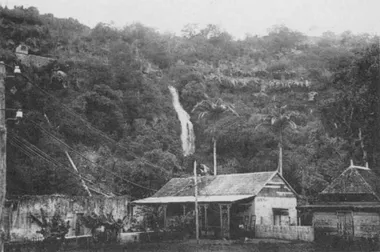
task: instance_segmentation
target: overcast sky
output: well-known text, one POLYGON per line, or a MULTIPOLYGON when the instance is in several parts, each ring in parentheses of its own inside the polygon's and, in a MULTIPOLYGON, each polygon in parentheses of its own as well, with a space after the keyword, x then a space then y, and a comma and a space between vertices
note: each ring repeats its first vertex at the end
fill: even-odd
POLYGON ((380 34, 380 0, 241 0, 32 0, 0 0, 1 5, 11 7, 21 4, 25 7, 34 6, 38 8, 41 13, 52 13, 55 17, 65 18, 72 17, 91 27, 100 22, 109 23, 113 22, 115 26, 119 27, 136 22, 140 22, 148 26, 156 28, 163 33, 167 31, 179 34, 181 30, 187 23, 197 23, 203 26, 210 23, 219 25, 235 37, 242 38, 246 33, 264 35, 268 28, 279 23, 309 35, 319 35, 324 31, 330 30, 336 33, 340 33, 346 30, 350 30, 355 33, 361 33, 380 34))

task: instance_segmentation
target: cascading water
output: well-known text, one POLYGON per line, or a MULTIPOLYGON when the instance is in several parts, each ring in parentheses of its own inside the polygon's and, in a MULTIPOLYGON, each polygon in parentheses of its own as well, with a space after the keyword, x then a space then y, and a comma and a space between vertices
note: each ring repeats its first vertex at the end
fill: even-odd
POLYGON ((195 150, 195 138, 192 121, 191 123, 190 118, 190 117, 188 113, 184 110, 180 103, 179 98, 178 91, 172 86, 168 86, 169 89, 173 99, 173 105, 181 124, 181 135, 182 147, 184 155, 185 156, 187 156, 193 154, 195 150))

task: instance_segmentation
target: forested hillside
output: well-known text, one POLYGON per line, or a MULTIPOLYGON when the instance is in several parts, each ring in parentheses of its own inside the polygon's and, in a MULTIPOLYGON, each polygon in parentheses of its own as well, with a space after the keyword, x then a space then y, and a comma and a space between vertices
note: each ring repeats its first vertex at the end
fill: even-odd
POLYGON ((195 24, 184 27, 182 36, 163 34, 141 24, 128 25, 121 29, 100 23, 93 30, 73 19, 60 19, 50 15, 40 15, 36 8, 17 7, 10 9, 0 7, 0 59, 8 65, 7 70, 12 75, 14 65, 20 66, 23 75, 6 79, 6 95, 7 117, 14 117, 15 109, 22 108, 25 116, 20 122, 8 121, 7 170, 7 194, 12 195, 61 193, 66 194, 87 194, 80 182, 80 178, 71 167, 67 154, 71 156, 86 184, 100 191, 117 194, 129 194, 136 198, 150 195, 172 177, 191 175, 194 159, 209 167, 213 167, 213 143, 216 143, 218 174, 276 170, 278 165, 279 145, 283 150, 283 174, 299 193, 311 199, 348 165, 351 158, 358 165, 368 164, 373 169, 380 172, 380 82, 379 49, 378 38, 365 34, 356 35, 349 32, 338 34, 326 32, 320 37, 310 37, 283 26, 272 27, 266 36, 248 36, 242 40, 234 40, 232 36, 215 25, 199 28, 195 24), (178 90, 182 106, 191 115, 195 130, 196 153, 184 158, 181 147, 181 127, 172 103, 168 85, 174 86, 178 90), (21 44, 28 46, 30 55, 49 57, 57 60, 39 67, 19 63, 14 50, 21 44), (56 77, 57 70, 65 73, 64 80, 56 77), (204 106, 195 106, 202 101, 204 106))

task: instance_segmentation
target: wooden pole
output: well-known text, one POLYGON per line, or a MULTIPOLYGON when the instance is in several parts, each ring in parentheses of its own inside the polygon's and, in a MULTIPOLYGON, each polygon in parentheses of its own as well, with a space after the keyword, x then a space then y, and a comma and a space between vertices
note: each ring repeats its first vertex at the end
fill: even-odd
POLYGON ((198 245, 199 243, 199 224, 198 207, 198 193, 197 176, 196 168, 197 166, 196 161, 194 161, 194 187, 195 193, 194 191, 195 199, 195 213, 196 231, 196 239, 198 245))
POLYGON ((6 73, 4 62, 1 61, 0 64, 0 252, 4 252, 4 220, 3 215, 5 202, 6 192, 6 127, 5 122, 6 124, 5 115, 5 81, 4 81, 6 73))
POLYGON ((279 153, 278 168, 278 172, 282 177, 283 173, 283 143, 282 130, 281 128, 280 135, 280 140, 278 144, 279 149, 279 153))
POLYGON ((208 226, 208 219, 207 212, 208 206, 206 203, 204 206, 204 213, 205 211, 204 216, 205 216, 204 220, 205 222, 204 225, 206 234, 207 236, 208 226))
POLYGON ((213 156, 214 168, 213 166, 214 170, 214 176, 218 175, 217 174, 217 164, 216 149, 216 138, 213 138, 213 156))
MULTIPOLYGON (((75 164, 72 159, 68 152, 69 151, 65 151, 65 153, 70 163, 73 168, 79 175, 81 182, 82 185, 86 192, 87 192, 88 196, 92 197, 92 195, 89 189, 85 183, 75 164)), ((52 126, 52 125, 49 119, 45 113, 44 116, 48 123, 51 128, 52 126)), ((100 194, 103 194, 104 196, 108 196, 102 193, 100 194)))
POLYGON ((227 232, 227 237, 230 238, 230 212, 231 204, 228 204, 227 207, 227 227, 226 227, 228 234, 227 232))
POLYGON ((220 214, 220 238, 224 238, 223 225, 223 205, 221 204, 219 204, 220 214))
POLYGON ((167 228, 167 205, 165 204, 161 207, 163 207, 163 211, 164 213, 163 212, 164 218, 164 228, 167 228))
POLYGON ((88 196, 92 197, 92 195, 89 189, 85 183, 75 164, 72 159, 68 152, 69 151, 65 151, 65 153, 70 163, 74 170, 78 173, 80 177, 81 183, 86 192, 87 192, 88 196))

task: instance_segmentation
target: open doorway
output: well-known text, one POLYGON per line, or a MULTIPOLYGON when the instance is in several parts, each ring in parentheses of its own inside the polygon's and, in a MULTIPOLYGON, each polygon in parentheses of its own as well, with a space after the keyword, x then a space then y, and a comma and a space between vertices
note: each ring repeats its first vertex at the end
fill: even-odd
POLYGON ((274 225, 283 226, 288 226, 289 224, 289 211, 288 209, 274 208, 273 209, 273 223, 274 225))

